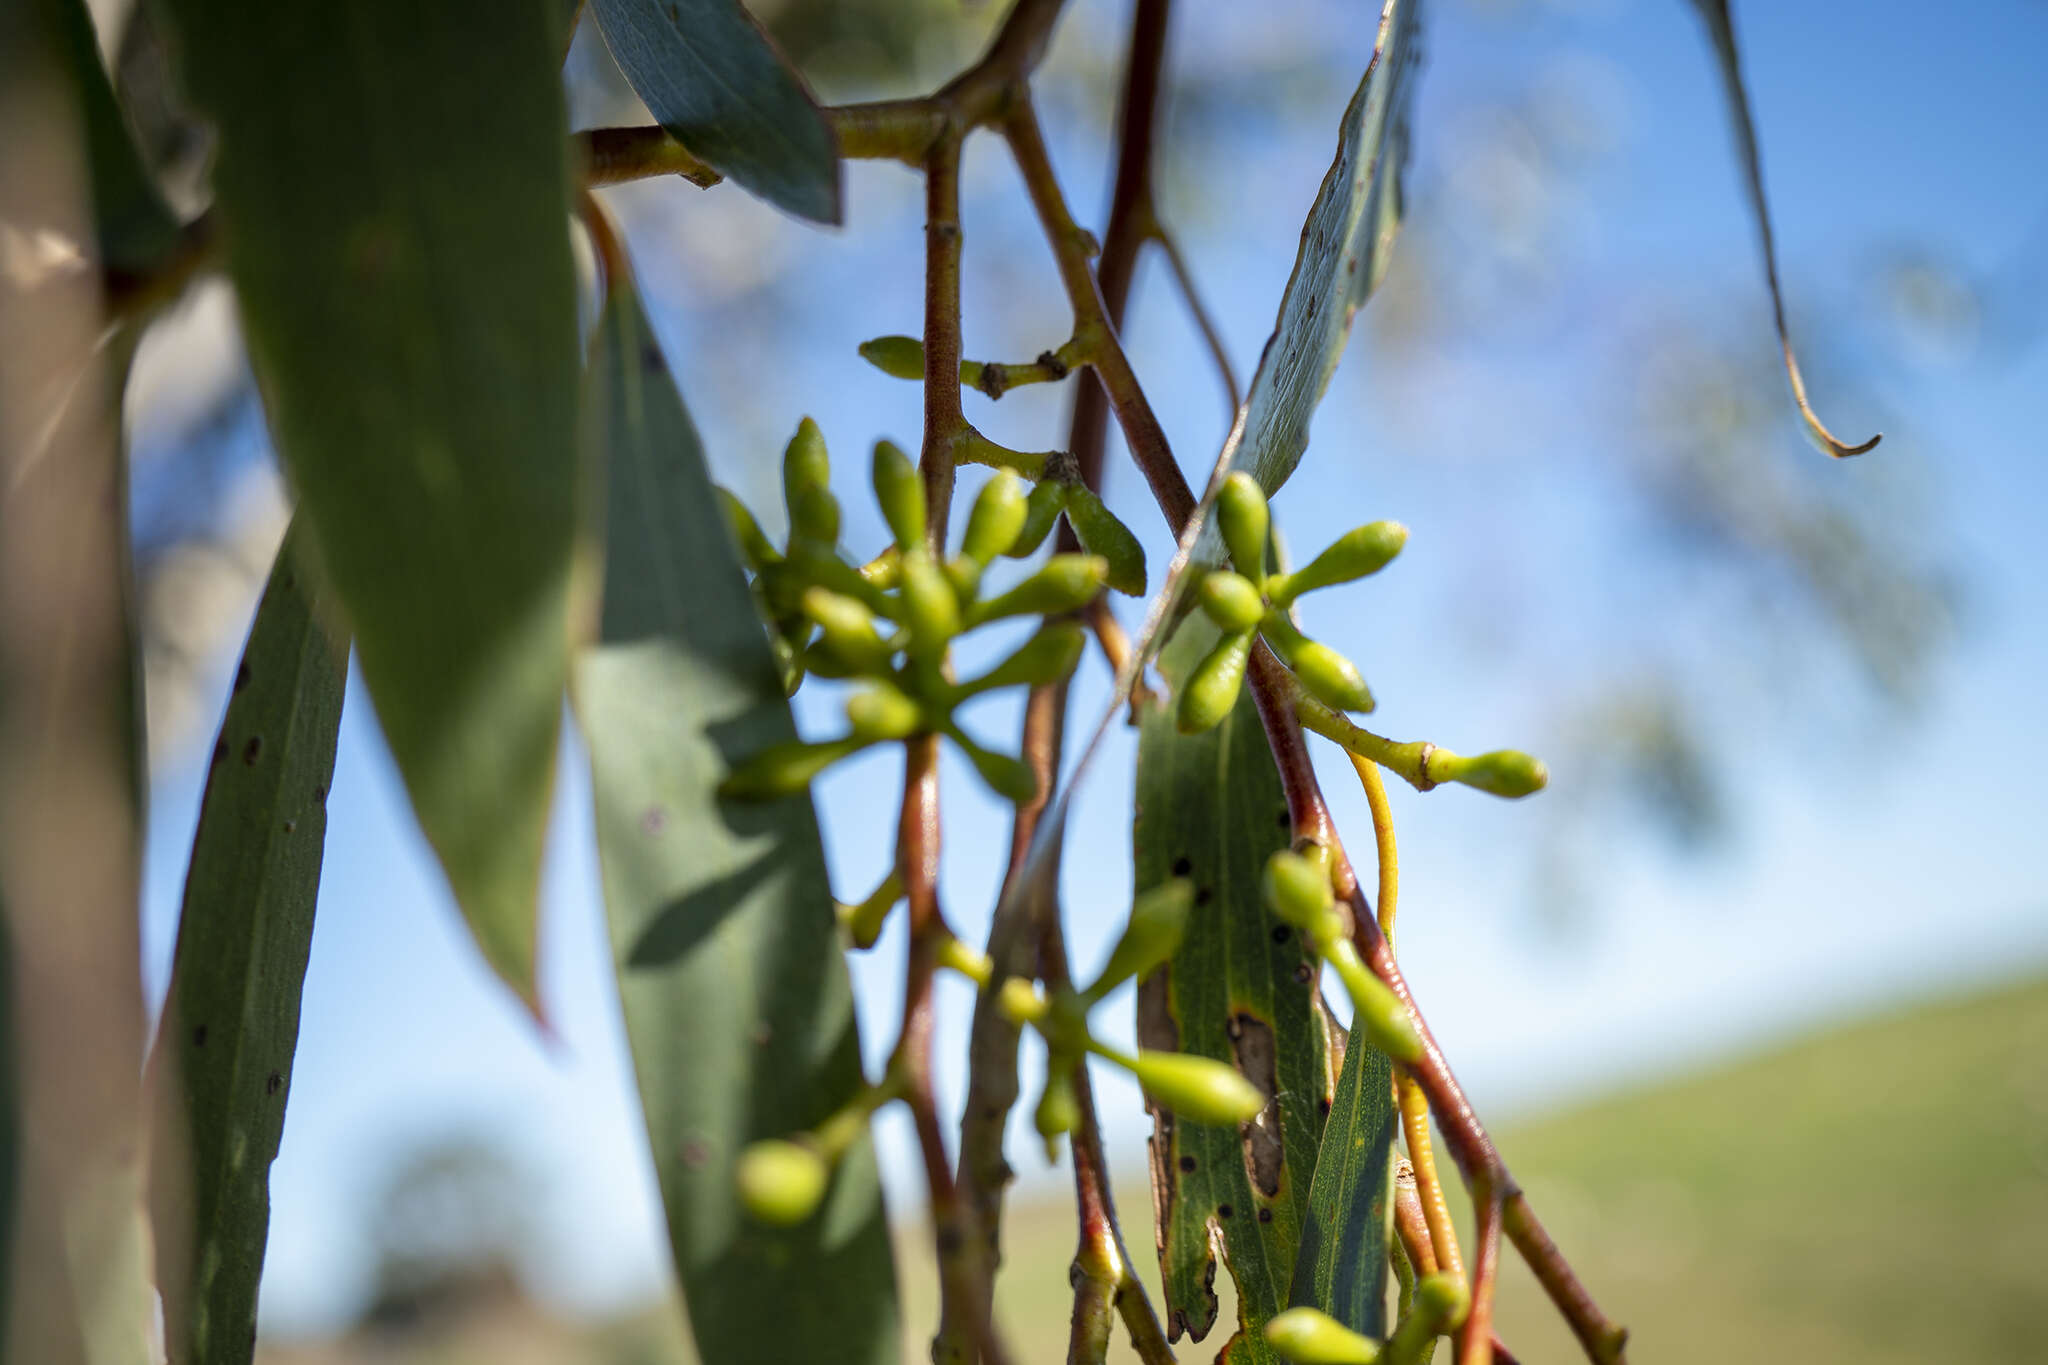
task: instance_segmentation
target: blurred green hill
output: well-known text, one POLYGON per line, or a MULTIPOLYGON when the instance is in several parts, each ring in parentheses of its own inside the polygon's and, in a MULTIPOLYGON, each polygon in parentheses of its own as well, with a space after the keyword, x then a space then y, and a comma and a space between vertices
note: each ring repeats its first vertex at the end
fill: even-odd
MULTIPOLYGON (((1640 1365, 1764 1360, 1820 1365, 1889 1365, 1952 1360, 2016 1362, 2048 1359, 2048 979, 1840 1027, 1736 1061, 1509 1127, 1502 1146, 1550 1227, 1607 1309, 1633 1328, 1631 1358, 1640 1365)), ((674 1365, 688 1359, 673 1310, 597 1326, 558 1322, 502 1292, 408 1332, 367 1329, 337 1342, 264 1350, 267 1365, 484 1365, 674 1365)), ((1010 1217, 1000 1318, 1025 1365, 1063 1361, 1072 1225, 1063 1201, 1020 1201, 1010 1217)), ((1527 1363, 1573 1361, 1579 1352, 1512 1254, 1499 1313, 1501 1335, 1527 1363)), ((912 1360, 923 1360, 936 1291, 921 1229, 906 1228, 901 1242, 912 1360)), ((1148 1193, 1140 1177, 1120 1192, 1134 1256, 1156 1294, 1148 1193)), ((1209 1362, 1226 1339, 1222 1323, 1206 1342, 1178 1346, 1182 1361, 1209 1362)))

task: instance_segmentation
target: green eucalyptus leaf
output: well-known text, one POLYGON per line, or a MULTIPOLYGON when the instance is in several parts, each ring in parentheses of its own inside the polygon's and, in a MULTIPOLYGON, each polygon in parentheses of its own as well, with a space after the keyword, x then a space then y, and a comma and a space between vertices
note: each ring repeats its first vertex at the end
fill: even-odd
MULTIPOLYGON (((1232 1063, 1273 1101, 1249 1125, 1221 1128, 1183 1121, 1154 1106, 1153 1171, 1161 1201, 1161 1263, 1170 1335, 1205 1338, 1217 1315, 1209 1228, 1219 1227, 1230 1272, 1238 1285, 1242 1328, 1229 1352, 1232 1362, 1276 1361, 1261 1328, 1286 1306, 1332 1080, 1325 1024, 1317 997, 1316 975, 1301 938, 1264 911, 1261 882, 1268 859, 1291 838, 1287 806, 1254 704, 1242 695, 1217 727, 1195 735, 1180 734, 1172 708, 1148 708, 1139 743, 1133 852, 1138 896, 1180 876, 1193 883, 1193 903, 1181 945, 1165 967, 1140 983, 1138 1037, 1145 1048, 1189 1053, 1232 1063)), ((1162 659, 1161 670, 1178 687, 1217 637, 1203 618, 1189 618, 1162 659)))
POLYGON ((1790 339, 1776 255, 1774 233, 1765 190, 1760 149, 1741 66, 1740 55, 1728 0, 1691 0, 1708 31, 1724 83, 1731 127, 1743 168, 1746 189, 1759 240, 1759 248, 1772 305, 1773 319, 1792 393, 1809 439, 1832 457, 1843 458, 1862 454, 1879 444, 1879 435, 1854 446, 1841 441, 1826 427, 1808 401, 1804 381, 1790 339))
POLYGON ((217 123, 216 199, 251 360, 277 448, 298 492, 304 529, 354 635, 363 677, 418 817, 487 960, 533 1006, 536 889, 567 667, 567 586, 576 520, 577 335, 557 6, 549 0, 419 5, 412 0, 260 5, 167 0, 192 97, 217 123))
POLYGON ((1344 114, 1336 153, 1304 225, 1297 261, 1282 299, 1276 326, 1265 347, 1248 393, 1244 431, 1234 465, 1253 474, 1268 494, 1276 492, 1296 468, 1307 445, 1310 420, 1342 355, 1354 313, 1383 279, 1403 211, 1401 175, 1409 151, 1408 109, 1414 88, 1420 0, 1383 0, 1372 59, 1344 114))
POLYGON ((737 0, 592 0, 593 13, 618 66, 659 123, 701 160, 778 207, 809 220, 837 224, 841 217, 840 167, 836 143, 828 122, 797 74, 737 0))
POLYGON ((206 784, 185 890, 172 976, 153 1066, 166 1089, 157 1098, 166 1123, 152 1152, 159 1168, 153 1191, 170 1358, 214 1365, 252 1359, 258 1291, 269 1219, 268 1173, 282 1136, 322 862, 326 817, 346 676, 347 645, 333 636, 316 611, 314 584, 290 534, 280 549, 237 672, 206 784), (189 1234, 189 1255, 176 1255, 178 1230, 189 1234))
POLYGON ((1397 1117, 1391 1095, 1391 1064, 1362 1029, 1354 1024, 1313 1176, 1288 1305, 1319 1308, 1353 1331, 1378 1340, 1387 1336, 1386 1284, 1393 1209, 1392 1160, 1397 1117))
POLYGON ((864 1133, 838 1163, 819 1212, 781 1228, 748 1217, 737 1180, 740 1157, 749 1144, 810 1130, 862 1087, 852 1003, 813 806, 807 792, 747 805, 715 795, 736 762, 796 736, 776 665, 706 471, 697 437, 627 279, 614 279, 592 350, 586 404, 590 450, 609 470, 601 640, 576 658, 572 697, 591 760, 600 862, 624 1013, 674 1256, 701 1358, 713 1361, 827 1361, 898 1365, 896 1288, 873 1151, 864 1133))

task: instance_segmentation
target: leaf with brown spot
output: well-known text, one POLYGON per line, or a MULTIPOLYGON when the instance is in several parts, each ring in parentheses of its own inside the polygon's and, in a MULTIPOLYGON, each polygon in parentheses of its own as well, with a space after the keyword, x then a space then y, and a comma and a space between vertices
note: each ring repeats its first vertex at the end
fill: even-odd
MULTIPOLYGON (((1286 1305, 1330 1084, 1327 1040, 1316 1002, 1315 973, 1299 974, 1304 961, 1298 938, 1275 939, 1260 889, 1266 859, 1288 843, 1284 797, 1254 705, 1246 695, 1220 726, 1197 736, 1180 735, 1170 707, 1148 709, 1139 742, 1134 858, 1138 894, 1184 871, 1198 889, 1181 948, 1165 969, 1140 983, 1138 1028, 1140 1043, 1229 1061, 1273 1097, 1265 1112, 1243 1128, 1220 1128, 1182 1121, 1156 1107, 1151 1151, 1169 1331, 1203 1339, 1217 1314, 1210 1227, 1217 1228, 1239 1296, 1241 1331, 1228 1348, 1230 1360, 1263 1363, 1276 1359, 1258 1328, 1286 1305)), ((1214 637, 1203 621, 1191 618, 1161 661, 1169 681, 1185 676, 1214 637)))
POLYGON ((243 755, 241 763, 215 763, 208 775, 185 889, 170 989, 151 1064, 161 1129, 153 1148, 152 1200, 171 1359, 222 1363, 249 1360, 269 1214, 268 1171, 280 1145, 286 1110, 282 1098, 294 1054, 324 851, 325 793, 332 776, 346 676, 347 643, 331 637, 297 554, 300 534, 288 533, 260 603, 220 730, 220 745, 243 755))

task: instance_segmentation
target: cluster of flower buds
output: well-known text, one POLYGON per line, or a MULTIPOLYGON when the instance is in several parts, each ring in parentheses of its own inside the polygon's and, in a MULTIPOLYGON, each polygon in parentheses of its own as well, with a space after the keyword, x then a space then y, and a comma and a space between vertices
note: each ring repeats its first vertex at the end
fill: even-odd
POLYGON ((1198 733, 1217 726, 1236 704, 1254 640, 1261 635, 1312 696, 1338 711, 1371 711, 1374 701, 1356 665, 1335 650, 1300 633, 1289 612, 1303 593, 1369 576, 1390 562, 1405 544, 1407 529, 1391 521, 1372 522, 1344 534, 1301 568, 1289 573, 1267 572, 1271 514, 1263 491, 1252 476, 1239 471, 1228 476, 1218 496, 1215 516, 1235 568, 1209 572, 1200 583, 1198 604, 1224 634, 1182 685, 1175 721, 1183 733, 1198 733))
POLYGON ((961 703, 995 688, 1052 682, 1073 670, 1084 644, 1084 628, 1072 621, 1050 621, 1003 661, 978 678, 955 683, 945 667, 949 645, 963 632, 1002 618, 1069 614, 1092 600, 1113 577, 1109 561, 1094 554, 1058 554, 1004 593, 982 596, 982 576, 996 556, 1030 554, 1068 499, 1041 515, 1015 474, 1000 470, 972 504, 959 552, 941 562, 926 545, 926 494, 917 467, 903 451, 885 440, 874 447, 873 491, 895 542, 886 553, 859 567, 842 557, 838 547, 839 507, 828 488, 829 466, 823 437, 806 418, 785 453, 783 475, 791 534, 779 552, 739 501, 725 493, 724 506, 776 634, 791 690, 805 674, 860 681, 844 706, 849 732, 835 740, 775 744, 738 765, 720 790, 734 799, 769 799, 798 792, 830 764, 875 744, 941 733, 961 748, 983 780, 1007 799, 1021 803, 1035 796, 1037 779, 1021 759, 987 750, 967 736, 953 717, 961 703))
POLYGON ((1456 1277, 1438 1272, 1418 1279, 1408 1309, 1384 1345, 1346 1327, 1327 1314, 1312 1307, 1293 1307, 1274 1316, 1265 1326, 1266 1339, 1276 1351, 1294 1365, 1423 1365, 1436 1338, 1459 1327, 1469 1310, 1469 1293, 1456 1277))
POLYGON ((1315 953, 1335 969, 1353 1003, 1355 1025, 1375 1048, 1399 1063, 1412 1064, 1422 1056, 1422 1042, 1412 1011, 1364 964, 1350 938, 1344 913, 1336 905, 1332 887, 1328 849, 1310 843, 1303 851, 1280 850, 1269 859, 1264 876, 1265 899, 1276 915, 1299 932, 1315 953))
POLYGON ((1087 1016, 1094 1006, 1124 982, 1151 972, 1178 951, 1193 903, 1193 885, 1186 878, 1173 878, 1138 896, 1124 931, 1094 982, 1083 989, 1063 988, 1048 995, 1020 977, 1003 982, 997 1004, 1011 1021, 1032 1026, 1044 1039, 1048 1052, 1046 1084, 1035 1113, 1035 1126, 1044 1139, 1049 1160, 1055 1156, 1058 1138, 1073 1131, 1081 1119, 1074 1078, 1090 1052, 1128 1070, 1152 1099, 1179 1116, 1200 1123, 1231 1125, 1249 1121, 1265 1107, 1269 1098, 1239 1072, 1222 1061, 1194 1055, 1141 1049, 1133 1056, 1106 1045, 1090 1033, 1087 1016))

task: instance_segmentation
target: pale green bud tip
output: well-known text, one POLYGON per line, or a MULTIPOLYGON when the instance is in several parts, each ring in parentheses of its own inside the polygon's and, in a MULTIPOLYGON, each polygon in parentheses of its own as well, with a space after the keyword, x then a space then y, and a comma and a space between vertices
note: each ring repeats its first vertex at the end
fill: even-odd
POLYGON ((1089 989, 1088 996, 1097 999, 1133 976, 1143 976, 1173 956, 1183 939, 1194 898, 1193 882, 1178 876, 1149 889, 1137 897, 1126 928, 1111 953, 1099 979, 1089 989))
POLYGON ((811 743, 789 741, 770 746, 746 760, 731 772, 718 789, 721 796, 736 800, 768 800, 788 796, 802 790, 827 766, 851 750, 846 743, 811 743))
POLYGON ((1065 504, 1066 486, 1053 479, 1044 479, 1035 486, 1026 501, 1026 516, 1017 536, 1004 553, 1013 557, 1025 557, 1036 551, 1052 528, 1065 504))
POLYGON ((885 440, 877 443, 873 451, 871 479, 877 501, 900 549, 907 552, 923 544, 926 525, 925 491, 915 463, 894 443, 885 440))
POLYGON ((829 1182, 830 1170, 824 1159, 810 1147, 795 1141, 772 1139, 753 1143, 741 1153, 735 1175, 741 1200, 751 1215, 763 1223, 788 1227, 803 1222, 817 1209, 829 1182))
POLYGON ((1341 711, 1371 711, 1376 704, 1356 665, 1335 650, 1317 641, 1303 640, 1293 648, 1292 668, 1305 687, 1318 699, 1341 711))
POLYGON ((1176 712, 1176 724, 1181 734, 1203 733, 1219 724, 1236 705, 1243 682, 1252 639, 1251 632, 1226 637, 1217 644, 1182 685, 1176 712))
POLYGON ((1103 586, 1109 573, 1106 562, 1094 555, 1063 554, 1054 556, 1040 569, 1008 591, 984 604, 980 612, 984 619, 1026 614, 1051 615, 1077 610, 1093 599, 1103 586))
POLYGON ((1205 576, 1200 589, 1200 604, 1203 610, 1220 629, 1232 634, 1250 630, 1257 626, 1265 613, 1265 604, 1257 588, 1241 574, 1220 569, 1205 576))
POLYGON ((1264 582, 1266 548, 1270 526, 1270 513, 1265 494, 1255 478, 1239 470, 1228 476, 1218 495, 1217 514, 1221 533, 1237 570, 1257 585, 1264 582))
POLYGON ((865 605, 856 599, 821 586, 811 586, 803 592, 801 603, 805 616, 828 631, 861 632, 873 627, 874 617, 865 605))
POLYGON ((1376 1048, 1395 1061, 1411 1064, 1421 1059, 1423 1051, 1422 1040, 1413 1013, 1386 984, 1368 972, 1361 972, 1355 981, 1348 982, 1354 993, 1353 1003, 1358 1022, 1376 1048))
POLYGON ((1268 1098, 1244 1076, 1222 1061, 1191 1054, 1140 1050, 1131 1068, 1147 1094, 1178 1116, 1196 1122, 1222 1126, 1248 1122, 1265 1108, 1268 1098))
POLYGON ((1005 980, 999 989, 997 1000, 998 1009, 1013 1023, 1022 1024, 1041 1022, 1049 1014, 1050 1005, 1031 982, 1021 977, 1012 977, 1005 980))
POLYGON ((1311 859, 1299 853, 1282 849, 1269 857, 1264 876, 1264 892, 1269 905, 1282 920, 1305 931, 1312 931, 1320 927, 1333 908, 1334 896, 1327 871, 1311 859))
POLYGON ((819 485, 799 488, 795 493, 790 512, 792 531, 826 545, 836 544, 841 522, 840 506, 829 488, 819 485))
POLYGON ((1133 596, 1143 596, 1148 576, 1142 547, 1127 527, 1106 507, 1098 496, 1082 485, 1068 487, 1066 499, 1067 514, 1082 545, 1092 553, 1103 557, 1108 568, 1107 583, 1116 591, 1133 596))
POLYGON ((969 685, 969 689, 976 692, 1004 686, 1037 686, 1068 676, 1076 666, 1085 644, 1085 630, 1077 622, 1057 621, 1045 626, 1000 665, 982 678, 969 685))
POLYGON ((901 569, 904 619, 920 652, 937 652, 960 630, 959 603, 956 591, 941 569, 922 554, 906 555, 901 569))
POLYGON ((1298 571, 1280 578, 1272 587, 1275 602, 1284 605, 1290 603, 1304 592, 1354 580, 1377 572, 1393 559, 1405 545, 1408 530, 1397 522, 1379 521, 1356 528, 1339 538, 1298 571))
POLYGON ((904 740, 924 727, 922 713, 916 702, 892 685, 878 684, 851 695, 845 705, 845 714, 855 736, 864 741, 904 740))
POLYGON ((1423 1321, 1433 1337, 1462 1323, 1469 1309, 1470 1297, 1466 1286, 1450 1274, 1438 1273, 1423 1277, 1417 1282, 1410 1311, 1423 1321))
POLYGON ((1311 1307, 1297 1307, 1278 1313, 1265 1326, 1266 1338, 1276 1351, 1295 1365, 1372 1365, 1379 1355, 1379 1346, 1370 1339, 1347 1328, 1326 1313, 1311 1307))
POLYGON ((1078 1129, 1081 1118, 1080 1109, 1070 1073, 1067 1069, 1054 1065, 1048 1072, 1045 1088, 1034 1115, 1034 1124, 1039 1134, 1049 1140, 1078 1129))
POLYGON ((1442 780, 1454 781, 1504 798, 1517 798, 1531 794, 1546 787, 1548 779, 1547 767, 1541 760, 1520 751, 1495 751, 1469 758, 1461 758, 1449 766, 1442 780))
POLYGON ((797 493, 806 488, 823 488, 829 484, 829 459, 821 430, 812 418, 805 417, 785 449, 783 470, 786 495, 793 511, 797 493))
POLYGON ((922 380, 925 370, 925 350, 919 338, 902 335, 876 337, 860 344, 858 351, 861 357, 889 376, 906 380, 922 380))
POLYGON ((994 557, 1005 553, 1014 545, 1023 529, 1028 511, 1028 498, 1018 477, 1012 471, 1002 470, 984 486, 973 504, 962 542, 962 554, 985 567, 994 557))

